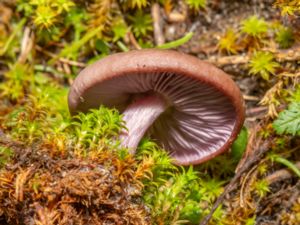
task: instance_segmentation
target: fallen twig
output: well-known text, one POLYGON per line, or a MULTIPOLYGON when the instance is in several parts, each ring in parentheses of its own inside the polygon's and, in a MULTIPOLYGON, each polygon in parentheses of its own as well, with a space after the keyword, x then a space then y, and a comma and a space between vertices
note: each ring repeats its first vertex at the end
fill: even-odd
MULTIPOLYGON (((58 60, 63 63, 64 63, 68 64, 72 66, 83 67, 81 68, 86 67, 86 64, 84 63, 71 60, 63 58, 59 58, 58 60)), ((55 58, 58 56, 54 54, 46 50, 45 50, 41 47, 37 45, 35 45, 35 49, 40 52, 41 52, 47 56, 52 57, 50 58, 55 58)))
POLYGON ((244 100, 247 101, 260 101, 260 98, 256 96, 244 95, 243 96, 244 100))
POLYGON ((138 50, 142 49, 142 48, 137 41, 132 32, 128 32, 128 37, 131 43, 134 47, 134 48, 138 50))
MULTIPOLYGON (((267 176, 265 179, 268 183, 268 184, 272 184, 283 180, 288 179, 296 175, 295 174, 295 173, 287 169, 281 169, 267 176)), ((296 162, 295 165, 299 170, 300 168, 300 162, 296 162)))
MULTIPOLYGON (((210 58, 204 60, 219 66, 224 66, 234 64, 244 64, 248 63, 250 59, 250 55, 248 54, 244 54, 240 55, 226 56, 222 57, 216 56, 208 57, 210 58)), ((300 46, 298 45, 294 47, 287 50, 275 49, 267 48, 261 49, 264 51, 268 51, 273 53, 276 60, 280 62, 287 61, 295 61, 300 60, 300 46)))
POLYGON ((161 24, 161 22, 160 7, 158 3, 154 3, 151 8, 151 14, 153 19, 154 35, 155 44, 158 45, 164 44, 165 40, 162 29, 161 24))
POLYGON ((247 64, 245 63, 249 62, 250 57, 247 55, 235 55, 231 56, 223 56, 225 57, 214 56, 210 57, 204 61, 207 61, 213 64, 220 66, 230 65, 235 64, 247 64))
POLYGON ((249 192, 247 193, 246 190, 253 182, 253 177, 256 177, 257 173, 257 169, 258 165, 254 165, 249 171, 243 178, 241 182, 240 195, 240 207, 244 207, 245 205, 245 197, 246 193, 249 195, 250 194, 249 192))
POLYGON ((180 12, 179 12, 176 10, 171 11, 171 8, 168 9, 167 10, 165 6, 165 9, 168 21, 171 22, 179 23, 185 21, 187 17, 187 12, 188 10, 187 5, 180 2, 179 4, 180 8, 180 12))
POLYGON ((218 198, 214 204, 210 212, 200 223, 200 225, 207 225, 209 222, 213 214, 218 207, 223 201, 226 195, 231 192, 234 188, 235 185, 244 173, 250 169, 254 164, 258 162, 264 153, 268 151, 269 147, 269 141, 265 141, 262 145, 260 140, 259 139, 256 143, 255 148, 252 149, 251 154, 248 155, 247 160, 242 161, 245 162, 240 166, 235 175, 230 182, 226 187, 224 191, 218 198))
POLYGON ((246 121, 251 122, 253 122, 257 120, 258 119, 265 117, 268 111, 268 107, 264 106, 261 106, 257 107, 246 109, 246 121))
POLYGON ((266 106, 260 106, 258 107, 250 108, 246 110, 246 115, 248 116, 252 116, 262 113, 266 113, 268 109, 268 107, 266 106))
POLYGON ((18 58, 18 62, 21 63, 25 63, 25 62, 27 59, 29 54, 33 47, 34 43, 34 34, 29 27, 25 27, 24 32, 24 34, 21 43, 21 52, 18 58))

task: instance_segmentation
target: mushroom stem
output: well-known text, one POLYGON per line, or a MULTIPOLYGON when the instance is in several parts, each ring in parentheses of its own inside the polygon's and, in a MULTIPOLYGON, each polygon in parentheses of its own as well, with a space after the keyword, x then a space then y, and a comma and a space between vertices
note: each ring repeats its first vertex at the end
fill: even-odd
POLYGON ((123 130, 120 136, 121 144, 123 146, 129 148, 130 153, 134 154, 139 143, 141 139, 144 135, 148 129, 159 116, 165 111, 167 107, 167 103, 164 98, 155 94, 153 94, 140 98, 129 105, 123 113, 123 119, 128 130, 123 130))

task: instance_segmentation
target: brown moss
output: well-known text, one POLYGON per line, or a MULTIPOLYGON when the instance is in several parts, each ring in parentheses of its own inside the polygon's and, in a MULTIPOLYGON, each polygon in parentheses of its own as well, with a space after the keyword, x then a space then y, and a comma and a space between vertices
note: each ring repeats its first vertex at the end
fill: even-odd
POLYGON ((61 225, 74 224, 150 224, 148 214, 146 208, 143 204, 140 197, 142 187, 141 182, 135 174, 138 170, 131 155, 120 160, 115 152, 109 151, 101 157, 95 158, 87 158, 83 159, 70 155, 67 159, 55 158, 48 149, 39 149, 36 145, 25 148, 19 143, 12 147, 15 153, 13 158, 9 164, 0 171, 0 220, 1 224, 27 224, 48 225, 57 224, 61 225))

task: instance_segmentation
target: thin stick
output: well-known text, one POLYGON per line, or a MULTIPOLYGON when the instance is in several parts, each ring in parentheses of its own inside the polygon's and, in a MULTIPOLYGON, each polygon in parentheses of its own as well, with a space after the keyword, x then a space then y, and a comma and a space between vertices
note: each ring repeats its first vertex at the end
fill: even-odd
POLYGON ((244 95, 243 96, 244 100, 247 101, 259 101, 260 99, 260 98, 256 96, 244 95))
MULTIPOLYGON (((219 66, 223 66, 235 64, 244 64, 248 63, 250 59, 250 55, 245 54, 243 55, 237 55, 220 57, 216 56, 213 56, 205 60, 209 62, 219 66)), ((262 49, 264 51, 268 51, 273 53, 276 60, 280 62, 287 61, 295 61, 300 60, 300 46, 298 45, 290 49, 286 50, 282 50, 266 48, 262 49)))
MULTIPOLYGON (((288 169, 280 169, 282 170, 277 170, 277 171, 267 176, 265 179, 268 183, 269 184, 275 183, 283 180, 288 179, 294 176, 296 176, 297 175, 290 170, 288 169)), ((296 162, 295 165, 299 170, 300 168, 300 162, 296 162)))
POLYGON ((243 207, 244 207, 244 192, 246 185, 247 182, 250 175, 256 170, 258 166, 256 165, 254 165, 251 169, 246 175, 243 179, 241 186, 240 197, 240 206, 243 207))
POLYGON ((158 3, 154 3, 151 8, 151 14, 153 19, 154 35, 155 44, 157 45, 161 45, 165 43, 165 37, 164 39, 161 23, 160 7, 158 3))
POLYGON ((261 157, 264 153, 268 151, 269 147, 269 142, 264 142, 261 146, 257 143, 258 148, 250 155, 248 160, 245 163, 238 171, 227 186, 226 187, 224 191, 218 198, 214 204, 209 214, 201 221, 199 225, 207 225, 209 222, 213 214, 218 207, 224 200, 225 196, 233 190, 233 188, 237 182, 245 172, 249 170, 261 157))
MULTIPOLYGON (((71 60, 70 60, 63 58, 59 58, 59 60, 60 62, 68 64, 72 66, 82 67, 86 67, 86 64, 84 63, 71 60)), ((53 53, 43 49, 43 48, 37 45, 36 44, 35 49, 40 52, 41 52, 47 56, 52 57, 50 58, 55 58, 58 56, 54 54, 53 53)))
POLYGON ((131 43, 134 47, 134 48, 138 50, 142 49, 142 47, 140 46, 132 32, 128 32, 128 36, 131 43))
POLYGON ((25 27, 24 32, 24 34, 21 43, 21 52, 18 58, 18 62, 21 63, 25 63, 25 62, 27 59, 29 54, 33 47, 34 43, 34 34, 29 27, 25 27))

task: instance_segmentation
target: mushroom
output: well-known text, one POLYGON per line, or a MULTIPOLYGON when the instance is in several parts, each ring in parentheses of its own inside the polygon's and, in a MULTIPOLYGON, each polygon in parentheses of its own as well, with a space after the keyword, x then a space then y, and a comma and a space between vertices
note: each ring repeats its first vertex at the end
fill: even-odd
POLYGON ((147 132, 161 144, 163 148, 170 152, 175 164, 182 165, 199 164, 212 158, 228 149, 240 131, 244 120, 244 102, 239 89, 227 74, 211 65, 192 56, 169 50, 160 50, 148 49, 114 54, 100 60, 81 71, 71 87, 69 95, 69 108, 72 115, 80 111, 85 112, 92 108, 97 108, 101 105, 117 108, 122 114, 127 127, 121 134, 121 143, 134 153, 141 139, 147 132))

